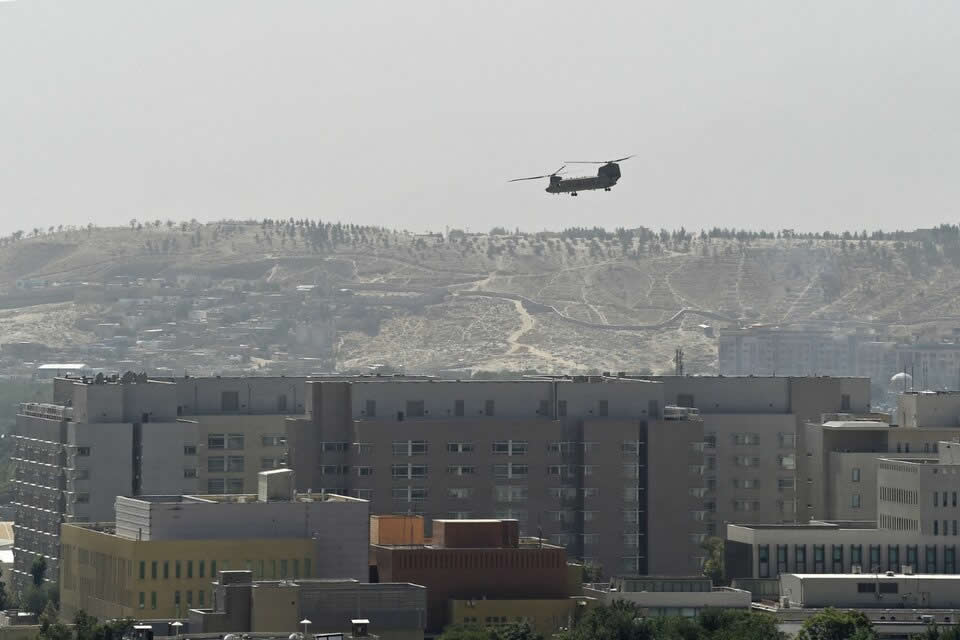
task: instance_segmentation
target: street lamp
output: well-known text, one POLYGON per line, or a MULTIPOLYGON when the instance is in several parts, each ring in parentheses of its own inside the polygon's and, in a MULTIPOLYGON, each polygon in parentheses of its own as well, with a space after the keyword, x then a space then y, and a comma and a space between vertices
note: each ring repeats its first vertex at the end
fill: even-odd
POLYGON ((304 625, 304 637, 306 640, 308 626, 313 623, 309 620, 310 619, 304 618, 304 619, 300 621, 300 624, 304 625))
POLYGON ((175 637, 177 638, 179 637, 180 629, 183 625, 183 623, 178 620, 171 623, 171 626, 175 628, 175 637))

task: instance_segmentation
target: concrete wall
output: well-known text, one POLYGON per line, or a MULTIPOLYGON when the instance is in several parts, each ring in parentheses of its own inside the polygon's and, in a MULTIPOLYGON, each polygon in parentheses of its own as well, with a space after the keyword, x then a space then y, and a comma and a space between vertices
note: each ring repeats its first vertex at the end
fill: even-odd
POLYGON ((664 386, 664 399, 667 404, 678 404, 682 396, 693 395, 693 406, 699 409, 703 414, 714 413, 734 413, 738 414, 761 413, 786 413, 790 411, 789 378, 762 377, 662 376, 649 378, 662 382, 664 386))
POLYGON ((181 415, 205 415, 225 413, 222 406, 223 392, 236 392, 238 397, 238 409, 229 413, 281 414, 286 415, 303 414, 306 403, 305 377, 279 377, 217 378, 176 378, 176 404, 181 415), (286 397, 286 410, 281 410, 283 402, 281 396, 286 397))
POLYGON ((197 471, 198 463, 198 455, 185 455, 185 445, 197 446, 198 442, 197 425, 180 422, 150 422, 141 425, 141 495, 152 495, 163 494, 176 495, 194 493, 205 490, 205 486, 200 485, 198 476, 188 477, 187 470, 197 471))
POLYGON ((72 494, 68 493, 67 513, 72 514, 81 521, 111 521, 113 517, 113 504, 116 496, 129 495, 133 492, 133 438, 132 425, 125 423, 90 423, 74 422, 68 424, 67 443, 73 447, 72 454, 68 452, 67 464, 70 469, 85 469, 89 471, 89 480, 75 482, 72 494), (89 447, 89 456, 82 456, 76 453, 78 447, 89 447), (79 501, 84 494, 90 499, 86 505, 79 501))
POLYGON ((960 427, 960 393, 952 392, 933 393, 929 392, 909 392, 898 395, 897 421, 900 426, 907 428, 930 427, 960 427))
POLYGON ((954 609, 960 607, 960 578, 949 576, 899 575, 891 577, 880 575, 867 574, 859 576, 826 576, 785 574, 780 576, 781 594, 789 598, 792 606, 812 608, 827 607, 839 607, 859 609, 884 608, 954 609), (873 589, 867 592, 861 592, 858 586, 863 584, 872 585, 873 589), (883 585, 894 592, 881 592, 883 585))

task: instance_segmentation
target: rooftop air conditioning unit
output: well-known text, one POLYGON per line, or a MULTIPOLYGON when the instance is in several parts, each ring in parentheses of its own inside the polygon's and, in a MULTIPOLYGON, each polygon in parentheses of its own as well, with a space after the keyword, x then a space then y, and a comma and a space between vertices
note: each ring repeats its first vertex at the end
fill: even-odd
POLYGON ((789 596, 781 596, 779 600, 781 610, 782 609, 789 609, 790 607, 790 601, 789 596))
POLYGON ((888 571, 884 574, 888 577, 893 577, 896 575, 894 571, 888 571))
POLYGON ((913 575, 914 573, 914 567, 911 565, 902 565, 901 568, 901 573, 905 575, 913 575))
POLYGON ((855 564, 851 566, 851 573, 854 574, 861 574, 862 572, 862 566, 858 564, 855 564))

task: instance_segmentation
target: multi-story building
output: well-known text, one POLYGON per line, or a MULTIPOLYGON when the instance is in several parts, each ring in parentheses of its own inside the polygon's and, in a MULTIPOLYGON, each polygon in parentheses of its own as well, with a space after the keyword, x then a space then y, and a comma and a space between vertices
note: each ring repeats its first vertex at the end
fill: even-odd
POLYGON ((898 395, 896 408, 891 415, 824 414, 820 419, 805 426, 804 455, 798 458, 806 463, 806 468, 798 476, 798 483, 807 488, 806 513, 808 519, 827 520, 855 520, 874 521, 877 517, 877 470, 880 458, 894 456, 900 458, 927 458, 938 453, 939 442, 960 438, 960 392, 909 392, 898 395))
POLYGON ((948 442, 939 442, 939 458, 879 457, 876 470, 876 491, 877 519, 875 523, 814 522, 804 525, 729 525, 726 552, 726 567, 729 578, 772 579, 786 573, 821 574, 900 572, 903 566, 928 574, 960 574, 956 547, 960 539, 960 507, 958 503, 957 478, 960 473, 960 444, 948 442))
POLYGON ((368 581, 369 504, 362 500, 334 495, 310 496, 293 494, 292 470, 279 470, 261 473, 259 494, 235 495, 117 497, 115 523, 63 524, 60 587, 62 611, 68 618, 81 609, 98 617, 183 618, 189 609, 210 604, 210 585, 220 571, 232 569, 250 570, 257 579, 273 580, 317 578, 368 581))
POLYGON ((644 616, 672 616, 695 617, 707 609, 748 610, 751 603, 751 592, 741 589, 714 586, 710 578, 702 576, 672 577, 652 576, 617 576, 609 584, 584 586, 584 594, 596 598, 601 604, 611 604, 617 601, 625 601, 640 607, 644 616))
POLYGON ((866 412, 870 406, 869 380, 862 378, 833 378, 664 376, 649 378, 664 384, 665 403, 697 408, 703 422, 704 444, 706 531, 708 535, 723 535, 726 523, 735 522, 776 523, 806 521, 807 514, 795 506, 806 504, 806 486, 797 479, 805 477, 807 459, 796 454, 804 449, 804 426, 827 412, 847 411, 866 412))
POLYGON ((720 331, 718 341, 719 372, 724 375, 746 375, 775 376, 779 375, 806 376, 830 375, 835 376, 852 375, 855 371, 855 348, 856 336, 837 335, 828 330, 784 330, 777 327, 760 326, 744 329, 726 329, 720 331))
POLYGON ((59 571, 59 523, 111 521, 115 496, 172 495, 195 493, 243 493, 255 487, 258 471, 285 465, 284 416, 303 412, 305 378, 185 378, 154 380, 142 375, 127 374, 118 378, 55 378, 52 404, 22 403, 14 432, 14 485, 17 531, 12 585, 19 590, 29 583, 29 569, 36 557, 46 557, 49 579, 55 579, 59 571), (274 413, 286 406, 287 413, 274 413))
POLYGON ((664 410, 663 385, 655 382, 596 377, 570 380, 460 381, 392 379, 363 379, 308 382, 307 418, 288 420, 292 466, 297 470, 299 488, 339 492, 370 499, 375 513, 410 513, 432 518, 480 518, 517 519, 523 534, 541 534, 553 543, 567 547, 572 556, 603 567, 604 571, 637 570, 687 574, 699 570, 704 514, 702 507, 703 480, 702 425, 694 410, 664 410))

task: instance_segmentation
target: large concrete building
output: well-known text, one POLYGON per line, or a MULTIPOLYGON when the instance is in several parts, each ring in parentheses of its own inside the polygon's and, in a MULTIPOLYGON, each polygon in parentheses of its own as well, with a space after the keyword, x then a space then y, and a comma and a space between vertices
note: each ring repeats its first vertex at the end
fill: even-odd
POLYGON ((310 579, 368 580, 369 502, 335 495, 293 495, 292 470, 278 470, 261 474, 260 493, 247 495, 117 497, 115 523, 63 524, 60 586, 62 611, 68 618, 81 609, 98 617, 183 618, 189 609, 210 604, 210 585, 220 570, 243 569, 262 580, 310 579))
POLYGON ((14 431, 14 501, 17 506, 15 560, 12 585, 20 590, 30 581, 29 568, 37 557, 47 559, 49 580, 59 574, 59 535, 61 522, 112 521, 115 496, 172 495, 195 493, 242 493, 254 490, 259 470, 285 466, 284 416, 303 412, 304 378, 228 378, 148 380, 144 375, 127 374, 121 378, 56 378, 52 404, 22 403, 14 431), (286 406, 286 413, 275 413, 286 406))
POLYGON ((913 458, 879 457, 876 470, 876 499, 877 519, 875 523, 813 522, 803 525, 729 525, 726 547, 726 566, 728 577, 764 580, 776 578, 785 573, 822 574, 900 572, 903 567, 929 574, 959 574, 957 544, 960 534, 960 509, 957 478, 960 473, 960 444, 948 442, 939 442, 940 458, 913 458))
POLYGON ((601 566, 608 572, 647 570, 669 574, 698 572, 702 553, 698 545, 704 534, 702 424, 695 411, 665 409, 663 383, 597 377, 573 380, 547 379, 472 382, 395 379, 364 379, 308 382, 307 417, 288 421, 292 465, 297 469, 299 488, 346 493, 371 500, 374 513, 414 513, 430 518, 516 518, 524 535, 541 534, 551 542, 567 548, 573 557, 601 566))

